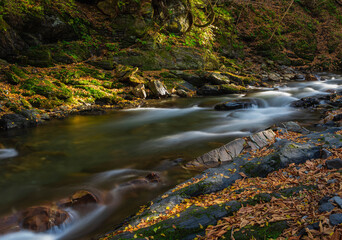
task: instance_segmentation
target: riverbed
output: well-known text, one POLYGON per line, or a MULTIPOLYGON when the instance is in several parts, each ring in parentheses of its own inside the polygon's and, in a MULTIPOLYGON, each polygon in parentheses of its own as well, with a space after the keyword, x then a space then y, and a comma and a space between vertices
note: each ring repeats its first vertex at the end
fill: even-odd
POLYGON ((138 210, 140 205, 145 204, 166 190, 197 174, 197 172, 182 168, 182 164, 200 155, 239 137, 247 136, 281 122, 295 120, 310 128, 319 118, 319 113, 297 109, 290 107, 291 102, 304 97, 320 94, 329 94, 328 90, 336 90, 342 88, 342 75, 336 74, 320 73, 320 81, 310 82, 301 81, 293 82, 271 88, 252 89, 248 94, 240 94, 198 98, 176 98, 161 100, 146 107, 109 112, 100 116, 76 116, 61 120, 54 120, 40 127, 2 133, 0 141, 6 149, 0 151, 0 214, 5 215, 32 206, 41 205, 67 197, 80 190, 98 191, 113 195, 112 202, 102 204, 87 214, 71 213, 72 217, 69 222, 46 233, 36 234, 24 231, 17 233, 0 236, 0 240, 19 239, 90 239, 111 230, 118 224, 138 210), (132 180, 146 176, 149 172, 159 172, 163 179, 163 184, 154 189, 142 189, 120 196, 119 186, 132 180), (229 111, 215 111, 214 106, 218 103, 231 100, 250 98, 253 102, 252 108, 229 111))

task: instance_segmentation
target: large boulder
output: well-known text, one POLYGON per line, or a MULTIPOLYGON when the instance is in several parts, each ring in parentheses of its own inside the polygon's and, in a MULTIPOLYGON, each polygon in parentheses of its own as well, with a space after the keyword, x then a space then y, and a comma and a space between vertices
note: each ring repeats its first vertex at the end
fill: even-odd
POLYGON ((36 14, 25 14, 24 16, 20 16, 11 14, 6 14, 2 20, 1 18, 1 25, 5 26, 6 31, 0 30, 0 58, 5 58, 16 55, 21 54, 22 51, 30 47, 43 44, 54 43, 63 40, 69 41, 77 39, 77 34, 73 27, 61 17, 58 13, 52 10, 42 15, 36 14))

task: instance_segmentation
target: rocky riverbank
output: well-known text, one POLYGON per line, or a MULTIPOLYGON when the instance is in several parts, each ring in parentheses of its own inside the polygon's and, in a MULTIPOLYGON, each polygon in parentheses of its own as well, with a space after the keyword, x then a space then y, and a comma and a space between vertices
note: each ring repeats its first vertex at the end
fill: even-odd
POLYGON ((340 115, 340 107, 341 91, 338 92, 328 95, 305 98, 293 103, 293 106, 309 108, 320 108, 329 106, 330 110, 323 113, 321 122, 315 125, 322 130, 316 131, 310 131, 293 122, 289 122, 277 125, 270 129, 245 138, 238 139, 206 154, 188 163, 186 167, 202 169, 207 168, 203 173, 177 186, 151 202, 148 206, 142 207, 138 213, 113 232, 100 239, 248 239, 267 239, 271 238, 288 239, 303 239, 307 237, 325 239, 339 239, 341 231, 338 226, 342 221, 342 193, 340 187, 342 160, 342 131, 340 115))
MULTIPOLYGON (((237 2, 217 2, 214 9, 215 19, 207 28, 194 27, 186 34, 182 31, 187 28, 182 11, 171 4, 170 9, 175 13, 173 25, 178 25, 180 29, 171 27, 168 33, 153 16, 153 8, 150 1, 112 0, 93 1, 73 0, 52 2, 36 1, 32 4, 17 0, 4 2, 0 7, 0 129, 8 129, 35 126, 51 118, 63 118, 71 114, 102 114, 104 109, 134 107, 144 104, 144 99, 162 98, 171 96, 186 97, 246 92, 249 86, 270 86, 295 79, 316 79, 311 75, 305 76, 297 70, 306 69, 308 73, 313 70, 341 70, 341 44, 340 25, 341 7, 338 1, 333 0, 312 4, 305 1, 300 1, 288 7, 286 2, 271 4, 261 1, 257 4, 237 2), (283 15, 282 10, 286 13, 280 22, 278 16, 283 15), (262 19, 266 11, 268 19, 262 19), (269 29, 279 29, 275 33, 269 29)), ((203 9, 194 7, 194 16, 204 16, 203 9)))
POLYGON ((0 129, 6 130, 18 128, 34 127, 54 118, 58 119, 77 114, 88 115, 104 114, 106 110, 128 108, 149 105, 149 100, 175 97, 183 98, 205 96, 215 96, 227 94, 242 93, 253 91, 259 87, 271 87, 291 81, 307 81, 318 80, 315 75, 298 71, 290 67, 273 65, 274 72, 262 74, 237 74, 227 71, 183 70, 139 71, 139 69, 120 65, 112 70, 99 69, 89 66, 79 65, 72 67, 60 67, 44 69, 31 67, 22 67, 15 65, 7 65, 1 69, 5 82, 0 83, 3 89, 0 93, 1 104, 0 119, 0 129), (49 76, 47 81, 44 76, 49 76))

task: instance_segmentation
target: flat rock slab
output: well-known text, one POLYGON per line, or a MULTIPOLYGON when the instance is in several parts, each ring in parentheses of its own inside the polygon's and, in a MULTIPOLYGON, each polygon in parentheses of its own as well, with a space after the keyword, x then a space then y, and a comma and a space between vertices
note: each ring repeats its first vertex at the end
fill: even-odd
POLYGON ((186 168, 200 168, 204 169, 218 166, 223 163, 227 163, 233 161, 233 159, 240 155, 243 151, 250 149, 255 150, 263 147, 269 144, 269 142, 274 140, 275 134, 271 129, 263 131, 254 134, 246 138, 248 140, 242 139, 244 138, 239 138, 219 148, 213 150, 205 154, 186 164, 186 168))

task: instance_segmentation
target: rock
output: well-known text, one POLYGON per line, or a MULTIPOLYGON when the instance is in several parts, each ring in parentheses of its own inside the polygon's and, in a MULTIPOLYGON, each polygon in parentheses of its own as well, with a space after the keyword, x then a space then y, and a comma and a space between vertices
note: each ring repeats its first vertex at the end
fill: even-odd
POLYGON ((111 70, 115 69, 116 65, 116 64, 113 60, 105 59, 100 59, 96 60, 90 60, 85 63, 87 63, 93 66, 106 70, 111 70))
POLYGON ((164 171, 179 165, 180 163, 184 161, 184 159, 180 158, 178 158, 174 160, 169 160, 169 159, 161 161, 159 165, 154 169, 157 171, 164 171))
POLYGON ((332 154, 332 153, 326 149, 323 149, 321 155, 322 158, 325 159, 333 155, 332 154))
POLYGON ((181 89, 177 89, 179 90, 176 90, 176 94, 180 97, 186 98, 187 96, 188 98, 188 94, 185 90, 181 89))
POLYGON ((298 133, 307 134, 311 132, 305 128, 300 126, 298 123, 292 121, 288 121, 290 122, 286 122, 275 125, 283 128, 284 128, 288 131, 296 132, 298 133))
POLYGON ((334 205, 329 202, 326 202, 319 206, 319 209, 318 209, 320 213, 327 212, 328 212, 332 211, 335 207, 334 205))
POLYGON ((212 96, 221 95, 220 87, 215 85, 209 85, 207 84, 203 86, 198 90, 197 89, 197 93, 198 95, 207 96, 212 96))
POLYGON ((223 74, 212 72, 214 73, 207 73, 203 75, 203 77, 205 80, 205 82, 207 82, 211 84, 216 85, 229 84, 230 82, 229 78, 227 76, 221 75, 223 74))
POLYGON ((40 115, 37 110, 29 110, 25 109, 21 111, 20 114, 27 118, 31 123, 33 125, 37 124, 42 122, 42 119, 40 115))
POLYGON ((254 103, 252 100, 248 99, 236 99, 238 100, 233 100, 223 103, 222 103, 215 105, 215 110, 226 111, 239 109, 250 108, 252 107, 254 103))
POLYGON ((305 75, 305 81, 318 81, 318 79, 315 75, 311 74, 310 75, 309 73, 305 75))
MULTIPOLYGON (((153 48, 145 50, 138 49, 134 49, 127 51, 128 52, 113 57, 113 60, 119 64, 133 66, 145 71, 166 69, 183 70, 201 69, 216 62, 213 58, 208 59, 203 56, 203 51, 195 48, 181 47, 169 49, 161 48, 153 48)), ((187 81, 196 86, 195 82, 189 80, 185 80, 187 81)), ((121 24, 127 24, 126 22, 121 24)), ((201 84, 202 87, 205 84, 201 84)))
MULTIPOLYGON (((318 222, 311 224, 305 227, 308 229, 311 230, 318 230, 320 229, 319 224, 319 222, 318 222)), ((300 236, 301 236, 307 233, 306 229, 304 227, 302 230, 301 229, 297 235, 300 236)))
POLYGON ((268 76, 268 80, 270 81, 279 82, 283 79, 282 78, 279 74, 275 73, 270 73, 268 76))
POLYGON ((138 86, 134 87, 132 91, 133 95, 139 98, 144 99, 145 99, 147 95, 145 89, 145 85, 143 84, 139 84, 138 86))
POLYGON ((29 127, 33 124, 28 119, 21 115, 17 114, 6 114, 2 116, 0 120, 0 128, 6 130, 17 128, 24 128, 29 127))
POLYGON ((280 145, 277 154, 279 154, 280 160, 283 166, 287 166, 290 163, 294 163, 298 164, 303 163, 307 160, 318 158, 320 157, 320 148, 312 144, 304 143, 306 144, 288 143, 284 144, 286 145, 280 145))
POLYGON ((334 116, 333 121, 341 121, 342 119, 342 114, 337 114, 339 115, 334 116))
POLYGON ((69 217, 68 213, 62 210, 49 207, 33 207, 24 211, 20 214, 19 221, 24 229, 25 229, 37 232, 44 232, 50 229, 55 226, 58 226, 65 222, 69 217))
POLYGON ((117 68, 117 77, 120 82, 127 83, 130 85, 135 86, 139 85, 144 83, 144 81, 137 73, 139 70, 139 68, 133 68, 121 65, 120 64, 117 68))
POLYGON ((65 200, 58 203, 58 205, 65 208, 67 207, 78 208, 82 205, 93 204, 99 203, 100 202, 100 198, 93 193, 89 191, 85 190, 82 190, 75 193, 71 196, 69 200, 65 200))
MULTIPOLYGON (((334 202, 339 206, 337 207, 342 208, 342 198, 338 197, 340 196, 336 196, 332 198, 329 200, 334 202)), ((337 179, 333 179, 331 180, 335 180, 337 179)))
POLYGON ((306 97, 308 98, 303 98, 297 101, 295 101, 292 103, 291 104, 292 107, 300 108, 304 108, 313 107, 319 105, 320 101, 316 98, 312 97, 306 97))
POLYGON ((334 158, 336 159, 328 160, 326 161, 326 165, 328 169, 338 169, 342 168, 342 160, 339 158, 334 158))
POLYGON ((170 96, 170 95, 167 90, 164 84, 158 80, 154 81, 149 81, 147 85, 150 90, 151 90, 155 97, 160 98, 162 98, 170 96))
POLYGON ((204 168, 213 167, 217 166, 221 164, 231 162, 235 158, 245 149, 249 148, 256 149, 261 148, 267 145, 269 141, 272 141, 275 137, 275 133, 271 130, 267 130, 265 131, 259 132, 247 138, 247 142, 241 138, 235 140, 221 147, 204 154, 201 156, 186 164, 186 167, 191 168, 204 168))
POLYGON ((331 214, 329 217, 330 224, 333 226, 337 225, 342 223, 342 214, 340 213, 336 213, 338 214, 331 214))
POLYGON ((153 173, 151 173, 146 176, 145 175, 145 180, 146 178, 149 182, 154 183, 159 183, 161 182, 161 178, 159 174, 157 173, 151 172, 153 173))
POLYGON ((296 80, 304 80, 305 78, 306 77, 302 74, 296 74, 295 77, 296 80))
MULTIPOLYGON (((195 74, 188 72, 183 71, 179 71, 175 70, 170 72, 172 73, 178 77, 184 80, 194 86, 198 87, 202 87, 206 82, 199 76, 195 74)), ((191 89, 189 90, 196 90, 194 89, 188 88, 191 89)), ((185 87, 189 88, 186 85, 185 87)))
POLYGON ((103 0, 105 1, 100 1, 97 5, 98 9, 105 14, 111 17, 111 18, 115 18, 117 15, 119 11, 117 2, 115 1, 117 0, 103 0))

